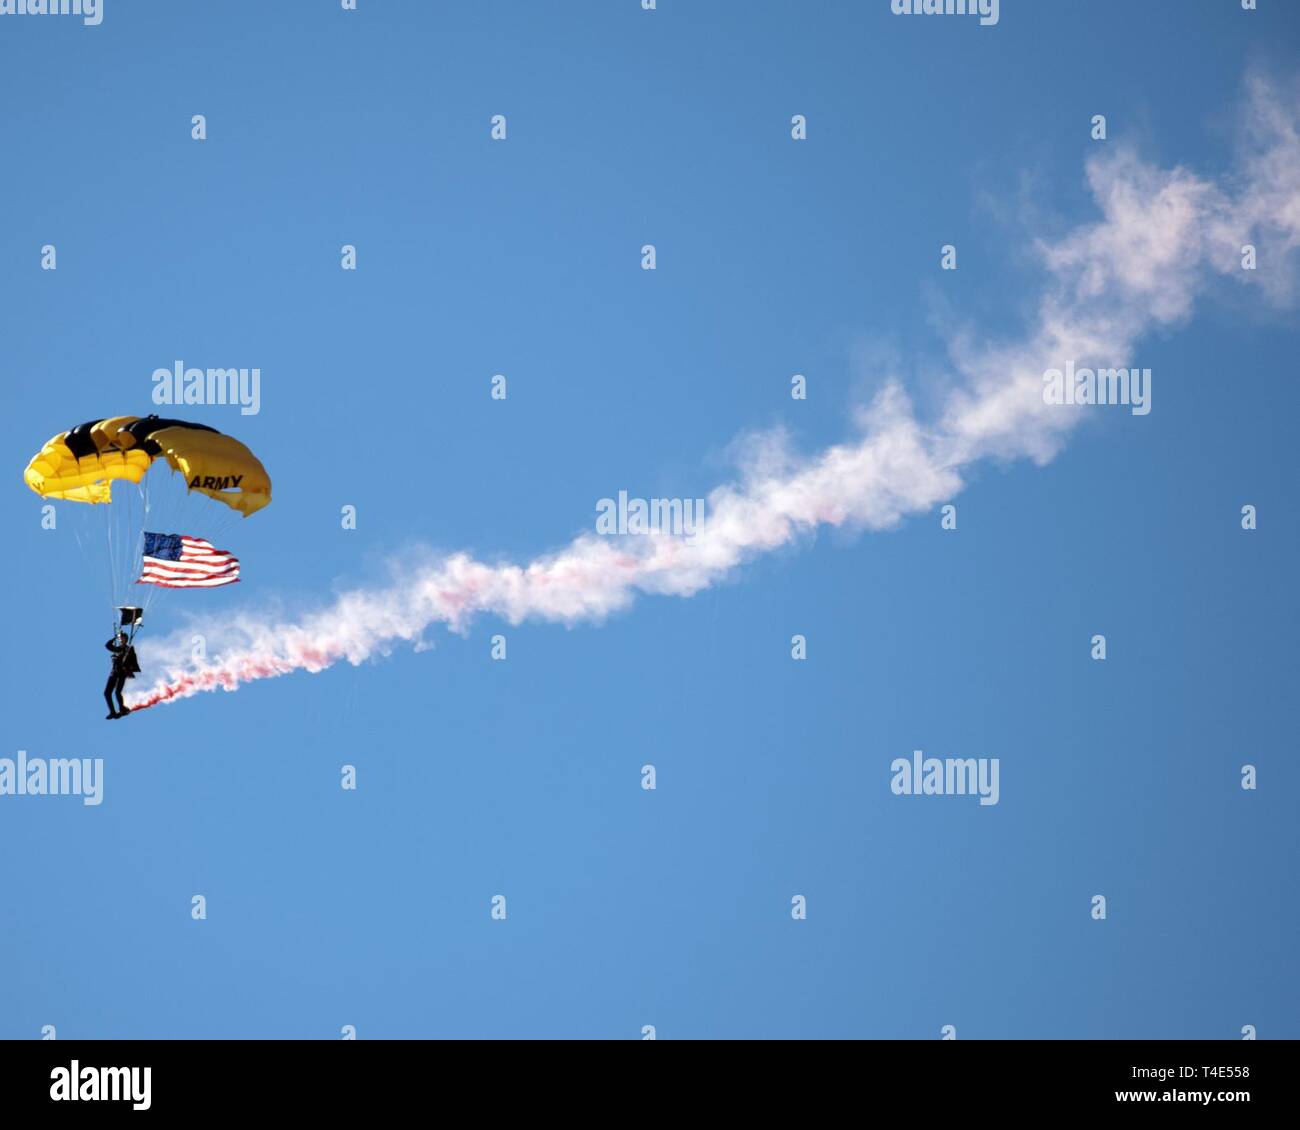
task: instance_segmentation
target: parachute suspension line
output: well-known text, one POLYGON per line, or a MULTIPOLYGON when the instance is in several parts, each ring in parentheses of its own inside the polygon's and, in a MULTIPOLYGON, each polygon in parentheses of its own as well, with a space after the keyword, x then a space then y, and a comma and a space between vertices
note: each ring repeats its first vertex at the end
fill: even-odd
MULTIPOLYGON (((93 546, 98 543, 94 526, 102 519, 91 513, 80 512, 75 505, 63 508, 63 518, 65 525, 70 522, 72 531, 84 566, 88 573, 94 573, 101 567, 99 560, 91 560, 99 557, 93 546)), ((109 593, 111 605, 111 567, 110 565, 109 593)))
POLYGON ((89 544, 89 528, 85 531, 87 536, 83 538, 83 533, 81 516, 75 514, 75 508, 70 508, 63 511, 65 525, 71 518, 71 528, 85 569, 89 573, 98 568, 98 564, 91 561, 91 550, 89 544))
POLYGON ((127 545, 131 523, 131 491, 124 489, 120 483, 114 485, 113 493, 120 496, 119 501, 108 505, 108 518, 111 531, 114 566, 114 591, 113 598, 115 608, 124 602, 124 594, 127 581, 127 545))
POLYGON ((111 504, 106 504, 102 510, 108 560, 109 574, 109 602, 111 607, 116 605, 117 583, 117 574, 114 550, 112 517, 110 513, 111 504))
MULTIPOLYGON (((140 483, 142 511, 137 538, 138 546, 137 556, 140 560, 140 575, 136 579, 137 583, 143 575, 143 551, 146 532, 163 533, 170 532, 160 528, 157 519, 161 501, 155 497, 158 492, 153 489, 153 481, 159 471, 152 467, 142 478, 140 483)), ((148 612, 156 595, 157 586, 150 584, 141 586, 132 586, 137 589, 136 599, 140 601, 143 612, 148 612), (143 594, 137 591, 142 586, 143 594)))
POLYGON ((126 545, 131 525, 131 511, 132 499, 130 490, 121 490, 119 485, 115 484, 114 493, 120 493, 124 496, 120 507, 109 519, 114 520, 114 530, 117 578, 115 593, 115 604, 121 606, 125 601, 124 593, 128 579, 126 573, 126 545))
POLYGON ((152 482, 155 471, 151 468, 141 479, 138 485, 141 505, 141 513, 135 537, 136 541, 134 560, 136 571, 132 586, 133 600, 138 601, 144 612, 149 609, 155 586, 149 585, 143 586, 144 592, 140 591, 139 581, 143 574, 143 551, 146 532, 155 532, 153 518, 156 507, 152 482))
MULTIPOLYGON (((159 493, 152 489, 152 482, 156 472, 152 469, 142 477, 144 509, 141 525, 140 548, 142 556, 145 532, 167 533, 172 531, 159 528, 155 519, 156 513, 162 509, 161 500, 154 497, 159 493)), ((150 609, 157 594, 158 585, 143 585, 144 591, 142 603, 146 612, 150 609)), ((143 575, 143 563, 141 563, 141 575, 143 575)))
MULTIPOLYGON (((165 468, 156 465, 142 478, 144 507, 140 535, 140 552, 142 557, 145 532, 166 534, 179 532, 172 528, 170 498, 167 479, 163 474, 165 468)), ((145 611, 149 610, 159 594, 159 586, 152 584, 142 585, 143 591, 139 598, 145 611)))
POLYGON ((86 557, 87 552, 81 536, 81 533, 74 522, 72 529, 73 535, 78 548, 79 553, 83 560, 83 565, 87 564, 86 557))
POLYGON ((137 528, 136 513, 138 502, 138 492, 135 484, 123 481, 117 485, 125 495, 125 506, 121 515, 122 520, 117 531, 119 560, 119 577, 118 602, 119 606, 129 603, 130 589, 134 578, 133 573, 134 534, 137 528))
MULTIPOLYGON (((149 510, 147 526, 150 532, 162 535, 189 533, 178 527, 178 517, 182 508, 176 498, 176 480, 178 476, 166 466, 158 466, 145 476, 146 481, 157 478, 149 496, 149 510)), ((165 590, 156 584, 145 585, 144 607, 148 610, 165 590)))
POLYGON ((121 603, 121 595, 123 586, 122 567, 122 552, 121 548, 123 519, 125 512, 121 510, 113 510, 110 504, 107 515, 110 529, 110 550, 113 562, 113 601, 115 606, 121 603))
MULTIPOLYGON (((143 574, 143 550, 145 533, 151 531, 152 516, 154 508, 151 491, 152 471, 143 476, 138 486, 141 503, 141 516, 136 537, 136 550, 133 558, 137 563, 139 575, 135 579, 134 590, 143 574)), ((137 595, 132 598, 140 600, 143 612, 147 612, 151 605, 156 586, 145 584, 143 596, 137 595)))

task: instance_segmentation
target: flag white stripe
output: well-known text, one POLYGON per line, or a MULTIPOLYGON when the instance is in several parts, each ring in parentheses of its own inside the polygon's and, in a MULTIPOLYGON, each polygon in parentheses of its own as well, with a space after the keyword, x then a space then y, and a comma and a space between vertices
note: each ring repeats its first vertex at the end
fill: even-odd
POLYGON ((145 557, 142 561, 143 568, 147 569, 151 567, 162 569, 191 570, 211 573, 218 572, 238 564, 237 560, 228 558, 219 562, 172 561, 164 559, 145 557))

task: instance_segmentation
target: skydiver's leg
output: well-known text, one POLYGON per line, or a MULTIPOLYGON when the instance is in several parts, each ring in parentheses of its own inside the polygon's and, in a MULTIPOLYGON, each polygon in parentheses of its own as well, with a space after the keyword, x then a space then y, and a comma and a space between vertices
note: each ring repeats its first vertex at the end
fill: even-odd
POLYGON ((121 716, 131 712, 124 704, 122 693, 127 677, 124 672, 116 676, 114 682, 114 691, 116 696, 118 707, 118 712, 121 716))
POLYGON ((117 680, 117 676, 111 672, 104 689, 104 697, 107 703, 109 710, 108 718, 116 718, 118 715, 112 697, 112 693, 115 687, 117 680))

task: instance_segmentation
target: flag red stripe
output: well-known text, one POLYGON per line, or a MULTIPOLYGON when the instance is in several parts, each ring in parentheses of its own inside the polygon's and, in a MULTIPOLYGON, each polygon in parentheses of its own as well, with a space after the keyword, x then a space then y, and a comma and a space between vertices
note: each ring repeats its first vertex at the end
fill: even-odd
POLYGON ((180 579, 190 578, 197 579, 209 579, 229 575, 238 575, 240 571, 237 565, 217 570, 203 570, 166 568, 147 566, 141 570, 141 575, 163 576, 180 579))
POLYGON ((240 578, 236 576, 204 581, 193 581, 172 583, 160 580, 142 578, 135 583, 140 584, 151 584, 159 587, 178 588, 209 587, 216 587, 232 583, 240 583, 240 578))

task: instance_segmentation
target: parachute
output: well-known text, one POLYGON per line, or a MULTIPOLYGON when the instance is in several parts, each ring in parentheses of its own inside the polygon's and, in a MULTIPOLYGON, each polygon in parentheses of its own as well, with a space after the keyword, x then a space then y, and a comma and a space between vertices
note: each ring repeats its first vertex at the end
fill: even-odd
POLYGON ((50 439, 30 461, 23 476, 28 485, 40 496, 96 504, 111 504, 114 481, 123 480, 139 485, 157 458, 165 458, 172 470, 184 475, 188 489, 197 490, 247 516, 268 505, 271 499, 271 482, 263 465, 243 443, 204 425, 154 416, 144 417, 121 416, 83 423, 50 439))
MULTIPOLYGON (((32 458, 23 473, 26 484, 42 498, 85 504, 93 517, 73 523, 78 544, 89 551, 87 532, 99 524, 108 546, 111 605, 135 607, 126 597, 138 579, 144 532, 212 537, 237 516, 253 515, 271 502, 271 481, 262 463, 243 443, 206 425, 155 416, 116 416, 82 423, 50 438, 32 458), (175 474, 163 475, 153 468, 163 463, 175 474)), ((145 607, 154 594, 151 587, 145 607)))

